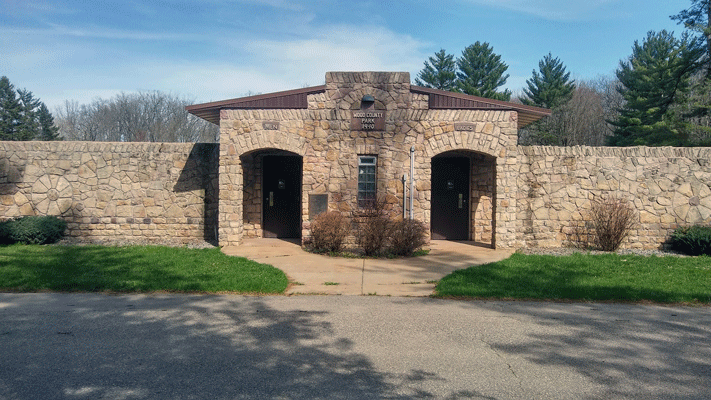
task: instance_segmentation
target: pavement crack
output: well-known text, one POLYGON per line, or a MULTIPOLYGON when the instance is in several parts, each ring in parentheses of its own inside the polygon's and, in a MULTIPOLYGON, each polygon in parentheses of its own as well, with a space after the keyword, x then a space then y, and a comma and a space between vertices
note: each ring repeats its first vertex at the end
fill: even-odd
POLYGON ((522 379, 518 377, 514 369, 511 364, 507 361, 505 357, 495 349, 492 345, 482 338, 480 336, 479 340, 484 344, 499 358, 505 363, 511 375, 515 378, 522 393, 525 393, 525 388, 524 390, 522 379))

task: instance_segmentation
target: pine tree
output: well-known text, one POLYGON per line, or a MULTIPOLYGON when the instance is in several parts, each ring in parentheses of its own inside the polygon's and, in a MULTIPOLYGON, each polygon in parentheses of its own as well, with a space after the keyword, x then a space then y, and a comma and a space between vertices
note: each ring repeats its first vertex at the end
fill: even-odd
POLYGON ((610 121, 616 128, 614 134, 610 137, 609 144, 619 146, 642 145, 672 145, 676 146, 688 144, 685 131, 678 115, 673 108, 676 102, 689 88, 690 76, 698 67, 698 61, 703 49, 698 45, 699 41, 690 39, 686 34, 681 40, 674 38, 673 34, 664 30, 658 33, 650 31, 642 44, 636 41, 633 47, 633 53, 628 61, 621 61, 616 74, 622 86, 620 90, 625 102, 616 121, 610 121))
POLYGON ((425 67, 419 73, 415 81, 416 85, 448 91, 456 91, 456 65, 453 55, 446 54, 446 50, 442 49, 435 53, 434 57, 429 57, 429 61, 424 62, 425 67))
POLYGON ((567 102, 571 97, 575 89, 574 81, 569 79, 570 74, 562 63, 557 57, 554 59, 550 53, 539 62, 539 71, 532 70, 532 78, 526 81, 528 87, 523 89, 526 96, 518 98, 523 104, 553 109, 567 102))
POLYGON ((19 100, 21 107, 20 125, 15 137, 14 140, 27 141, 35 139, 39 133, 39 122, 37 117, 37 113, 40 103, 39 99, 35 99, 33 93, 25 89, 18 89, 17 91, 19 100))
POLYGON ((0 81, 0 140, 14 140, 18 141, 39 140, 61 140, 51 114, 44 103, 34 97, 33 93, 25 89, 15 89, 6 76, 1 76, 0 81))
POLYGON ((497 92, 497 89, 505 84, 509 76, 504 74, 508 68, 507 64, 501 61, 501 56, 494 53, 492 48, 487 42, 481 43, 478 41, 463 50, 461 57, 457 59, 457 65, 459 70, 456 75, 458 79, 457 84, 459 91, 468 94, 493 99, 506 101, 510 100, 511 92, 507 89, 503 92, 497 92))
POLYGON ((40 140, 46 141, 63 140, 59 135, 59 128, 55 125, 53 117, 44 103, 40 103, 40 106, 38 111, 39 133, 37 139, 40 140))
POLYGON ((565 105, 572 97, 575 90, 575 82, 569 79, 570 74, 560 60, 549 53, 539 63, 539 71, 533 70, 531 79, 526 81, 528 87, 523 89, 525 96, 518 98, 523 104, 552 109, 552 115, 526 127, 525 132, 528 139, 531 143, 541 145, 570 145, 565 123, 567 110, 565 105))
POLYGON ((691 0, 691 5, 689 9, 683 10, 677 15, 670 16, 671 19, 676 21, 680 24, 682 24, 688 29, 699 34, 701 38, 706 41, 705 53, 706 69, 706 78, 711 80, 711 0, 691 0))
POLYGON ((6 76, 2 76, 0 79, 0 140, 16 140, 16 137, 21 124, 21 105, 16 97, 16 93, 14 87, 6 76))

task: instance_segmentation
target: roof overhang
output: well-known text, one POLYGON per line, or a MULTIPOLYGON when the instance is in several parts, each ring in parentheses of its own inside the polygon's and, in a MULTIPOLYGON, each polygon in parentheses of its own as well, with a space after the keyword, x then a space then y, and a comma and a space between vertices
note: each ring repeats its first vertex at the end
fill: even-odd
POLYGON ((411 92, 429 95, 429 109, 461 109, 484 110, 493 110, 516 111, 518 114, 518 128, 522 128, 542 118, 551 114, 551 110, 532 106, 474 96, 461 93, 447 91, 416 86, 411 86, 411 92))
MULTIPOLYGON (((185 108, 188 112, 216 125, 220 124, 220 110, 225 109, 304 109, 308 108, 307 96, 311 94, 323 93, 326 89, 325 85, 317 86, 232 99, 207 103, 191 105, 185 108)), ((473 96, 465 94, 415 86, 411 86, 410 92, 429 95, 429 109, 459 109, 516 111, 518 115, 518 128, 522 128, 542 118, 551 114, 551 110, 537 107, 473 96)))
POLYGON ((219 126, 220 120, 220 110, 225 109, 304 109, 308 108, 307 96, 311 94, 321 93, 325 92, 326 85, 310 87, 300 89, 263 94, 220 101, 187 106, 186 110, 190 113, 219 126))

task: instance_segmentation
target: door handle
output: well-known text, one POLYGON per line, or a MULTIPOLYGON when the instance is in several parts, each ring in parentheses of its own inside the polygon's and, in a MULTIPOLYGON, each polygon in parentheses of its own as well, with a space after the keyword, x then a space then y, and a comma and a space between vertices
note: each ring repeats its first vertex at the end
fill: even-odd
POLYGON ((461 209, 463 208, 463 194, 461 193, 459 193, 458 204, 458 208, 461 209))
POLYGON ((270 207, 273 206, 274 191, 270 191, 269 196, 269 205, 270 207))

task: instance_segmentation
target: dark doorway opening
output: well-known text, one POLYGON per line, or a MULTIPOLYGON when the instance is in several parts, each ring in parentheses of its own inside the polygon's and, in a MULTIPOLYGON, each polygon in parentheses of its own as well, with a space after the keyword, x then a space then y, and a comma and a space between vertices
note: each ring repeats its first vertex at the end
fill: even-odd
POLYGON ((469 204, 470 192, 470 159, 466 157, 445 155, 431 158, 431 186, 432 190, 431 205, 431 239, 450 240, 469 240, 469 232, 470 210, 469 204))
POLYGON ((302 162, 301 157, 297 156, 273 155, 263 156, 263 201, 262 205, 263 213, 263 236, 269 238, 301 238, 301 211, 302 207, 301 194, 302 162))

